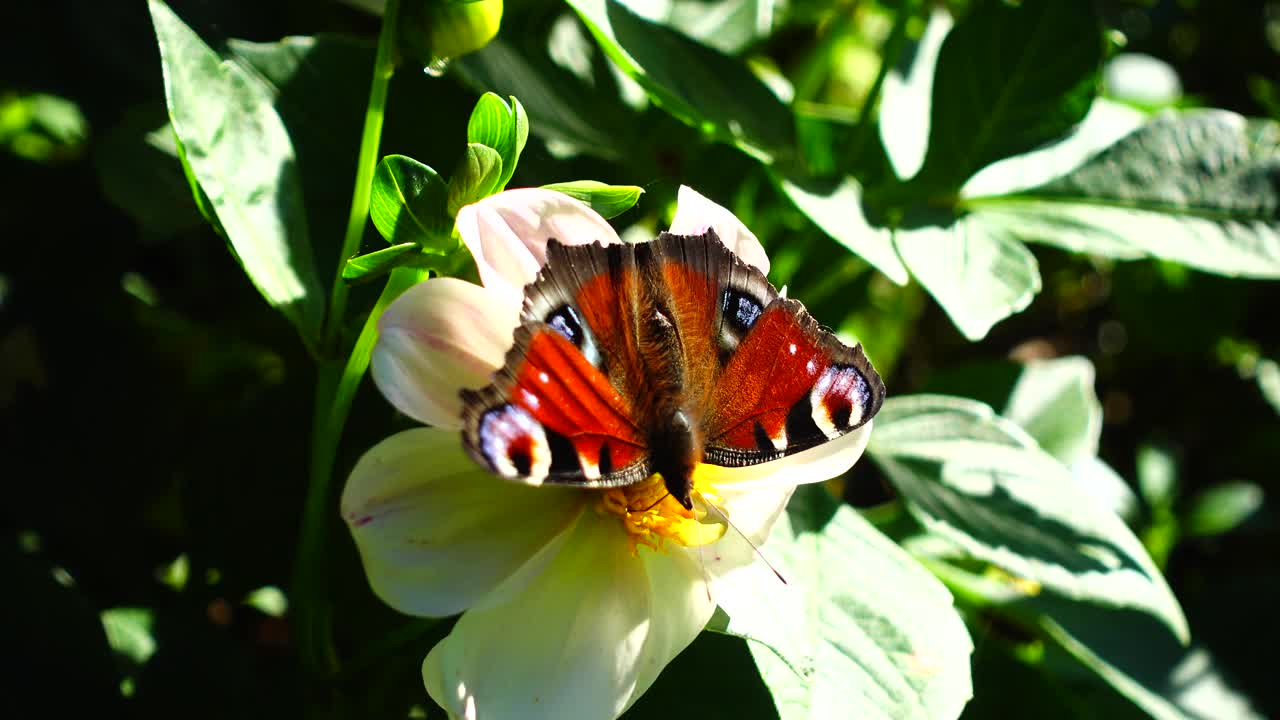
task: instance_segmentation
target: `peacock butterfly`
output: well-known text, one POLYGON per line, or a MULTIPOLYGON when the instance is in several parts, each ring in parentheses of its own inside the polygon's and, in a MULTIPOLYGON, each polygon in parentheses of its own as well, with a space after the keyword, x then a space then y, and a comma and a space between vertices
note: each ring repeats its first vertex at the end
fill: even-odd
POLYGON ((687 509, 692 509, 692 472, 697 463, 737 467, 772 461, 840 437, 870 420, 882 405, 886 388, 859 345, 850 348, 817 324, 799 301, 781 296, 758 269, 742 261, 709 229, 704 235, 682 236, 665 233, 648 243, 568 246, 551 239, 544 269, 525 289, 523 314, 504 364, 485 389, 463 391, 464 446, 477 461, 501 477, 526 483, 601 488, 628 486, 660 473, 668 492, 687 509))

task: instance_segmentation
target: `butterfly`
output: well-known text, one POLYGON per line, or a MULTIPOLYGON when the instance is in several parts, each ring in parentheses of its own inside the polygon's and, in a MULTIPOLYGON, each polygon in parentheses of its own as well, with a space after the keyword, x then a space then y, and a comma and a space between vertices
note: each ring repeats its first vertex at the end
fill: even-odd
POLYGON ((635 244, 564 245, 551 238, 544 267, 525 291, 521 321, 504 364, 488 387, 462 391, 464 447, 475 460, 499 476, 528 484, 605 488, 628 486, 660 473, 667 492, 688 510, 693 508, 693 469, 698 463, 734 467, 769 462, 841 437, 871 420, 883 403, 886 387, 859 345, 848 346, 818 324, 799 301, 782 296, 758 269, 742 261, 710 230, 701 235, 662 234, 654 241, 635 244))

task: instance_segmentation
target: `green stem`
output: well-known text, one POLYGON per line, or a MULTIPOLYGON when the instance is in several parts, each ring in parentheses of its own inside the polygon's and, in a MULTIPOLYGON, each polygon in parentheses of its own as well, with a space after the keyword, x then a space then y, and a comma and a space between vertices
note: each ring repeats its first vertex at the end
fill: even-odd
POLYGON ((326 349, 332 350, 342 328, 349 289, 341 276, 346 260, 357 254, 368 218, 372 179, 375 171, 383 124, 389 81, 394 73, 396 61, 396 30, 399 0, 387 0, 376 56, 357 164, 357 171, 346 229, 333 283, 325 329, 324 342, 326 349))
POLYGON ((920 0, 904 0, 896 14, 893 27, 883 47, 881 66, 860 110, 854 132, 854 139, 851 153, 854 158, 859 157, 870 130, 870 122, 879 99, 885 80, 901 53, 906 40, 907 28, 910 21, 916 14, 920 0))
POLYGON ((351 207, 322 336, 313 417, 308 489, 304 504, 294 572, 293 595, 298 646, 305 668, 325 675, 337 670, 337 659, 332 640, 330 617, 331 613, 326 563, 329 528, 335 511, 333 507, 332 477, 338 444, 354 394, 368 363, 369 351, 376 336, 376 321, 395 282, 391 279, 365 325, 345 367, 337 360, 349 289, 341 275, 346 260, 357 252, 367 220, 371 185, 379 148, 389 82, 394 72, 396 29, 399 0, 388 0, 377 48, 360 147, 351 207))

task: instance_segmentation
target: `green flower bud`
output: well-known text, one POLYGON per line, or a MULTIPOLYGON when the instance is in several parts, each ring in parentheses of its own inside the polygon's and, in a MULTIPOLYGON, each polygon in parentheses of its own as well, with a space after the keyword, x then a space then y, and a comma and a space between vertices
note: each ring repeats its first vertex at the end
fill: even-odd
POLYGON ((399 29, 400 50, 406 58, 427 67, 438 66, 444 61, 476 51, 486 46, 498 32, 503 11, 503 0, 479 0, 472 2, 461 2, 446 0, 409 0, 402 8, 399 29))

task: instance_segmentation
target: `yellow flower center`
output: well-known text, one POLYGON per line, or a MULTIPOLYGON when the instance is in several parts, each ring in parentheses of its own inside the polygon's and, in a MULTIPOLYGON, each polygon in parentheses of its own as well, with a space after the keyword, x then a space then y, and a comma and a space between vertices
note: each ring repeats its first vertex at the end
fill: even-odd
POLYGON ((695 487, 694 497, 703 501, 696 502, 692 510, 684 508, 667 490, 661 475, 655 474, 644 481, 626 487, 606 489, 600 492, 596 505, 597 512, 618 517, 631 545, 632 555, 637 554, 640 545, 663 552, 665 541, 671 540, 683 546, 692 547, 710 544, 721 538, 726 530, 724 523, 706 520, 708 514, 704 503, 720 503, 720 498, 708 487, 695 487))

